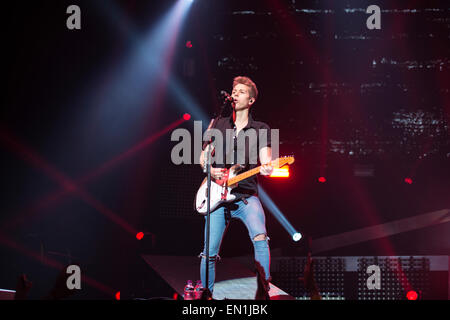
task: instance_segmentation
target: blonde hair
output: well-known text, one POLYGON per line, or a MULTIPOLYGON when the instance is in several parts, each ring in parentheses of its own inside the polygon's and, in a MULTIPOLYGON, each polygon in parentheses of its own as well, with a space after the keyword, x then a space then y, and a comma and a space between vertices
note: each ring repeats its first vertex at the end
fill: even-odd
POLYGON ((233 79, 233 88, 238 84, 243 84, 249 87, 249 94, 250 98, 254 98, 256 101, 258 94, 258 90, 255 84, 250 78, 243 76, 238 76, 233 79))

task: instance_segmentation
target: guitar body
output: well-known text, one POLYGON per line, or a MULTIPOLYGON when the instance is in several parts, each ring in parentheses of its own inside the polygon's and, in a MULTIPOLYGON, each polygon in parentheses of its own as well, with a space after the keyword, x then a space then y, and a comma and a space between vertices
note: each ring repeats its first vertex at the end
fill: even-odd
MULTIPOLYGON (((239 169, 240 165, 235 165, 229 169, 222 180, 217 180, 211 179, 210 206, 210 212, 212 212, 221 204, 225 202, 233 202, 237 197, 231 194, 231 190, 237 186, 237 184, 230 186, 227 185, 228 179, 235 177, 239 169)), ((206 193, 207 189, 207 178, 205 178, 202 183, 196 195, 196 200, 195 204, 197 212, 203 215, 207 215, 207 197, 206 193)))

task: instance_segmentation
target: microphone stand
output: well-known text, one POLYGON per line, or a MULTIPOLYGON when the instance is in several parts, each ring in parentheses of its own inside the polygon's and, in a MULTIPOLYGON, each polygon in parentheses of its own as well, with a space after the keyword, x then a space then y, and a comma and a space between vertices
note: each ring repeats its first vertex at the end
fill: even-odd
MULTIPOLYGON (((207 173, 207 180, 206 197, 207 205, 206 224, 205 257, 206 261, 205 266, 206 270, 205 271, 206 291, 207 299, 212 298, 212 294, 209 288, 209 263, 210 258, 209 254, 210 226, 210 200, 211 178, 211 154, 212 152, 209 146, 212 142, 212 138, 210 136, 208 140, 204 142, 203 149, 208 146, 207 154, 206 163, 203 170, 207 173)), ((213 121, 208 130, 213 128, 217 125, 218 120, 222 118, 222 115, 226 105, 228 104, 226 100, 222 105, 219 114, 213 121)))

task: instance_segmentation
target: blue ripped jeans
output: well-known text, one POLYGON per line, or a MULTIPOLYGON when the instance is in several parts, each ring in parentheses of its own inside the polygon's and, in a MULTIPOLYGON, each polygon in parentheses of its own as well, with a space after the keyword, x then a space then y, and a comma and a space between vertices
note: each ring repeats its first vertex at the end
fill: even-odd
MULTIPOLYGON (((270 252, 268 244, 268 239, 265 224, 265 215, 261 204, 259 198, 254 195, 246 199, 248 204, 241 200, 238 201, 229 206, 231 218, 237 218, 241 220, 247 228, 254 247, 254 254, 255 260, 259 262, 263 268, 265 272, 266 279, 269 280, 270 276, 270 252), (254 241, 254 237, 262 234, 266 236, 265 240, 254 241)), ((210 260, 209 263, 208 287, 212 294, 215 280, 215 266, 219 251, 222 239, 228 223, 225 216, 225 208, 222 206, 210 214, 210 228, 209 251, 210 260)), ((205 219, 205 230, 204 235, 205 243, 203 252, 201 254, 200 274, 202 283, 206 284, 206 265, 205 261, 206 247, 206 216, 205 219)))

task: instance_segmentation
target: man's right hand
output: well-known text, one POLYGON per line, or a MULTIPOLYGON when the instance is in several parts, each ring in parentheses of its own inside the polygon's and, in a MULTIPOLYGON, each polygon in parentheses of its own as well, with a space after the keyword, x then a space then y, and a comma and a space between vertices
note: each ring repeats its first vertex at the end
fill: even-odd
POLYGON ((200 164, 203 170, 205 168, 206 162, 207 152, 211 152, 211 156, 213 156, 214 151, 214 147, 210 144, 201 152, 200 159, 200 164))
POLYGON ((211 174, 212 178, 216 179, 217 180, 221 180, 225 175, 227 171, 227 169, 223 168, 211 168, 211 174))

